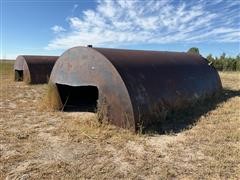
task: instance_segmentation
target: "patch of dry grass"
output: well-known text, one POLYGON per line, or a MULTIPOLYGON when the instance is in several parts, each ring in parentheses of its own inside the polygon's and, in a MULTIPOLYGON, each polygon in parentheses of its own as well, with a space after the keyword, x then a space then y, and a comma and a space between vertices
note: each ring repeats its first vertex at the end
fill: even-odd
POLYGON ((240 179, 240 114, 239 110, 240 96, 239 73, 220 73, 223 82, 224 90, 219 98, 210 100, 181 116, 176 116, 176 122, 183 122, 191 116, 191 122, 187 128, 167 134, 137 134, 105 124, 101 125, 97 122, 96 114, 90 113, 49 111, 47 107, 39 108, 47 89, 47 85, 26 85, 22 82, 14 82, 11 72, 11 64, 7 70, 0 70, 1 81, 0 94, 0 179, 77 179, 81 178, 102 179, 168 179, 172 178, 183 179, 240 179))
POLYGON ((45 93, 42 94, 42 98, 40 102, 39 103, 39 110, 45 110, 47 109, 51 111, 56 111, 60 110, 61 112, 62 105, 61 100, 59 96, 58 92, 56 92, 56 88, 54 87, 55 85, 48 83, 50 84, 44 85, 46 86, 46 90, 45 93))

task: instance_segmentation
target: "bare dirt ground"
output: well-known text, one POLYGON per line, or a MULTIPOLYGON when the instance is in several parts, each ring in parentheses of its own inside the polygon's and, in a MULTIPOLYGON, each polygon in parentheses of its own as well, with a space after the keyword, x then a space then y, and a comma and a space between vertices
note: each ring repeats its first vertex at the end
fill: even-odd
POLYGON ((77 179, 81 178, 85 179, 173 179, 240 179, 240 73, 228 72, 220 73, 224 89, 219 98, 211 100, 194 108, 189 109, 188 114, 180 115, 181 120, 190 119, 192 123, 180 130, 166 133, 136 134, 108 125, 99 125, 95 114, 87 113, 52 112, 42 106, 43 100, 47 90, 47 85, 26 85, 21 82, 13 82, 12 63, 1 62, 0 71, 0 179, 77 179))

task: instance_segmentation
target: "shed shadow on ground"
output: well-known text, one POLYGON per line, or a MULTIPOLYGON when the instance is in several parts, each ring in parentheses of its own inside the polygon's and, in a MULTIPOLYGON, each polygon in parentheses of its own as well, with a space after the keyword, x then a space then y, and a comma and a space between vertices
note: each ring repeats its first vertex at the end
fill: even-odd
POLYGON ((218 95, 211 98, 208 98, 201 102, 196 103, 190 107, 184 110, 180 110, 169 114, 164 122, 155 123, 150 126, 143 128, 142 133, 145 134, 161 134, 178 133, 184 130, 191 128, 197 122, 200 117, 205 115, 210 111, 216 109, 219 104, 226 101, 231 98, 238 96, 240 96, 240 90, 232 90, 224 88, 219 95, 218 95))

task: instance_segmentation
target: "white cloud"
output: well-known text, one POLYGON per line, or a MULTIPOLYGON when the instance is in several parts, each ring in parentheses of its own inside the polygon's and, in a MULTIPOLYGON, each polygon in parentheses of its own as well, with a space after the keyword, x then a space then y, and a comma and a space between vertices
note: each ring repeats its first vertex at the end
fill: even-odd
POLYGON ((51 29, 59 34, 55 38, 50 41, 46 48, 47 49, 66 49, 74 46, 92 44, 95 46, 120 46, 123 44, 140 44, 155 43, 160 44, 182 42, 202 42, 206 41, 225 42, 240 42, 239 29, 239 13, 236 13, 237 5, 240 6, 240 3, 235 3, 231 6, 227 5, 229 3, 221 0, 207 3, 200 1, 194 1, 190 3, 186 3, 179 1, 168 1, 164 0, 160 1, 148 0, 150 1, 126 0, 98 0, 96 9, 90 9, 83 11, 83 17, 71 17, 67 19, 69 26, 69 30, 67 31, 60 26, 55 26, 51 29), (215 10, 217 9, 221 9, 221 11, 215 10))
POLYGON ((56 25, 52 27, 51 30, 55 33, 59 33, 65 31, 66 31, 63 27, 56 25))
POLYGON ((72 13, 74 13, 78 7, 79 5, 78 4, 74 4, 72 9, 72 13))

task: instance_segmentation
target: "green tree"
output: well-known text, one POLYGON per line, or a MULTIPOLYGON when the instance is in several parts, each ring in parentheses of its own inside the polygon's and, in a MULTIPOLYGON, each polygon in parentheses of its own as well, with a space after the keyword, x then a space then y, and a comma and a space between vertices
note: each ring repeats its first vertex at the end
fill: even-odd
POLYGON ((213 54, 209 54, 207 57, 207 59, 209 62, 213 62, 215 60, 212 55, 213 54))
POLYGON ((240 55, 239 53, 236 57, 236 60, 239 61, 240 61, 240 55))
POLYGON ((223 52, 221 56, 220 55, 220 60, 225 60, 226 58, 226 53, 223 52))
POLYGON ((191 48, 186 52, 190 53, 200 55, 199 49, 197 47, 193 47, 191 48))

